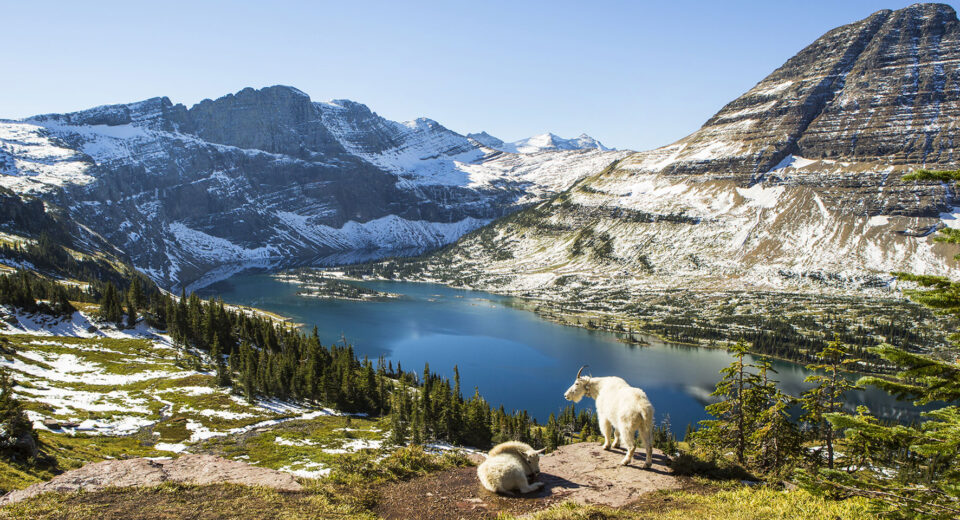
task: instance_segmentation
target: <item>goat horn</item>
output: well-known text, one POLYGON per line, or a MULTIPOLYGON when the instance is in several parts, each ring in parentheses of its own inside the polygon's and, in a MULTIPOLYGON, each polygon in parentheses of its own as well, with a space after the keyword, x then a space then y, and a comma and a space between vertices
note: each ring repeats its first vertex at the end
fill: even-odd
POLYGON ((579 379, 584 368, 586 368, 590 365, 585 365, 581 366, 577 374, 576 379, 579 379))

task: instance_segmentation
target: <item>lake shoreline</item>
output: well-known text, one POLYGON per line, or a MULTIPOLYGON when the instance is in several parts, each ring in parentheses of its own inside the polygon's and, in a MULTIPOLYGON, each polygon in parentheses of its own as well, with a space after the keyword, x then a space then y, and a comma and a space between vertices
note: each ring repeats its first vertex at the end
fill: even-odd
MULTIPOLYGON (((719 345, 708 347, 661 339, 634 329, 633 339, 622 331, 585 327, 587 315, 566 313, 552 317, 536 310, 544 303, 535 299, 460 288, 425 281, 411 282, 351 278, 351 282, 370 290, 400 294, 400 298, 379 302, 304 297, 290 280, 277 280, 272 273, 238 275, 208 295, 289 318, 309 333, 312 326, 317 327, 322 342, 346 340, 358 355, 418 372, 425 365, 443 377, 454 377, 454 367, 459 366, 465 395, 477 387, 494 406, 503 405, 506 409, 527 410, 540 421, 558 413, 568 404, 561 397, 581 365, 589 365, 594 375, 617 375, 642 388, 657 402, 658 422, 668 415, 677 427, 709 418, 704 410, 720 377, 719 372, 732 361, 728 350, 719 345), (651 345, 638 345, 638 337, 651 345)), ((867 405, 885 417, 911 421, 914 407, 871 388, 852 395, 848 406, 867 405)), ((769 356, 777 369, 784 392, 797 396, 810 386, 803 381, 810 373, 802 364, 769 356)))
MULTIPOLYGON (((610 312, 602 313, 598 311, 592 316, 585 311, 571 310, 567 312, 543 312, 540 305, 551 305, 545 299, 486 289, 452 286, 440 280, 394 279, 372 276, 360 278, 346 274, 335 267, 329 268, 312 268, 326 273, 332 278, 357 282, 394 282, 432 284, 439 285, 455 290, 486 292, 510 298, 523 304, 516 306, 545 320, 560 325, 591 331, 596 331, 614 335, 619 338, 622 334, 637 334, 658 340, 668 345, 728 351, 735 342, 727 341, 703 343, 687 342, 668 337, 655 331, 642 328, 638 331, 625 331, 610 327, 603 327, 604 322, 600 320, 599 325, 590 326, 591 319, 602 317, 618 319, 627 319, 627 317, 610 312), (577 318, 573 322, 563 318, 577 318), (581 322, 581 318, 586 319, 586 323, 581 322)), ((750 355, 767 358, 803 367, 808 365, 787 357, 754 351, 751 344, 750 355)), ((843 372, 851 375, 889 377, 889 373, 873 371, 844 369, 843 372)), ((650 344, 636 343, 625 339, 620 342, 632 347, 644 347, 650 344)))

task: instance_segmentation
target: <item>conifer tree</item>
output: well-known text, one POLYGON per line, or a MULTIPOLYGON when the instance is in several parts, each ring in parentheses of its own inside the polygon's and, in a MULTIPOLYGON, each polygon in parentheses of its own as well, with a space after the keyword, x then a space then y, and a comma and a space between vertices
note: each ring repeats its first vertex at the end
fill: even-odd
POLYGON ((783 393, 777 386, 778 381, 772 379, 771 374, 776 374, 769 359, 765 357, 756 363, 760 377, 760 385, 757 389, 762 408, 757 418, 755 428, 748 439, 756 450, 755 464, 764 469, 773 470, 781 467, 788 461, 801 453, 801 440, 799 432, 790 415, 790 409, 795 402, 794 398, 783 393))
POLYGON ((128 296, 126 303, 127 311, 127 328, 134 328, 138 319, 138 314, 137 307, 131 298, 128 296))
POLYGON ((32 423, 27 417, 19 400, 14 396, 13 383, 6 369, 0 369, 0 454, 4 455, 15 460, 23 461, 35 457, 37 453, 37 446, 32 423))
POLYGON ((119 296, 115 286, 112 282, 108 282, 104 290, 100 303, 99 316, 103 319, 115 323, 119 326, 122 325, 123 317, 123 312, 119 296))
POLYGON ((391 443, 398 445, 404 444, 408 438, 410 405, 408 390, 405 380, 401 377, 399 387, 395 392, 394 391, 391 405, 390 422, 391 427, 390 438, 391 443))
POLYGON ((717 384, 715 390, 711 395, 720 398, 718 402, 707 406, 705 410, 718 419, 701 421, 701 428, 695 433, 696 442, 715 450, 724 449, 733 449, 738 462, 745 465, 748 448, 748 442, 760 409, 758 394, 754 389, 763 385, 757 374, 751 370, 754 366, 744 360, 750 347, 741 339, 730 350, 734 357, 733 363, 721 370, 722 378, 717 384))
POLYGON ((54 294, 52 300, 54 310, 58 315, 65 316, 70 316, 76 311, 75 307, 71 304, 66 290, 60 284, 56 284, 54 294))
MULTIPOLYGON (((853 471, 821 470, 802 475, 806 486, 815 490, 827 490, 841 494, 865 496, 889 504, 888 515, 897 517, 960 518, 960 386, 960 359, 945 360, 908 351, 886 344, 871 349, 872 353, 898 367, 899 371, 894 378, 870 376, 861 378, 857 384, 876 386, 902 399, 913 399, 916 404, 936 408, 922 413, 925 421, 918 425, 882 424, 861 406, 856 416, 837 412, 823 414, 834 428, 842 431, 853 457, 853 471)), ((896 273, 899 280, 915 283, 920 288, 906 292, 913 300, 938 312, 960 318, 960 283, 942 277, 896 273)), ((930 179, 953 181, 960 179, 960 171, 935 171, 919 170, 903 179, 930 179)), ((960 230, 945 228, 936 241, 960 244, 960 230)), ((960 334, 955 333, 950 336, 955 348, 960 347, 960 334)))
POLYGON ((138 277, 134 277, 130 285, 127 296, 127 300, 132 303, 135 309, 141 310, 146 308, 146 296, 143 290, 142 283, 138 277))
MULTIPOLYGON (((802 419, 813 426, 813 431, 825 446, 827 467, 833 469, 835 456, 834 443, 835 437, 834 428, 826 422, 826 414, 832 414, 841 411, 845 395, 849 390, 857 388, 856 384, 847 379, 842 372, 844 367, 859 361, 848 356, 849 348, 840 339, 839 334, 836 334, 834 340, 826 345, 817 355, 819 362, 807 365, 806 368, 815 372, 806 377, 805 381, 816 385, 804 393, 800 399, 805 413, 802 419)), ((817 464, 821 461, 822 449, 816 452, 817 464)))
MULTIPOLYGON (((940 407, 922 414, 926 420, 919 425, 881 424, 862 406, 856 416, 840 413, 829 413, 824 415, 834 428, 842 431, 852 450, 857 472, 822 470, 814 473, 805 483, 813 489, 827 489, 853 495, 865 496, 888 503, 897 515, 927 518, 960 518, 960 405, 960 363, 941 360, 925 355, 907 352, 889 345, 873 348, 873 352, 902 368, 894 380, 872 376, 861 378, 857 384, 877 386, 900 398, 911 398, 918 405, 941 403, 940 407), (900 453, 891 461, 890 452, 900 453)), ((954 288, 960 288, 960 284, 950 284, 954 288)))

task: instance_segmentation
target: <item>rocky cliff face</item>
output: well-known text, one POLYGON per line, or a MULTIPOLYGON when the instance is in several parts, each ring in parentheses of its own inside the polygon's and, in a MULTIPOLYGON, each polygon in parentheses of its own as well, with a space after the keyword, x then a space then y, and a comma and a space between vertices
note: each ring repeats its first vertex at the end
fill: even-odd
POLYGON ((592 149, 519 155, 486 148, 426 118, 402 124, 381 118, 362 104, 344 100, 317 104, 297 89, 277 86, 259 90, 249 89, 187 108, 164 97, 65 114, 50 114, 19 121, 0 121, 0 184, 17 192, 35 195, 68 209, 72 218, 107 238, 156 281, 168 285, 204 282, 219 270, 292 261, 310 262, 335 253, 345 262, 351 253, 367 259, 400 248, 422 249, 440 246, 498 217, 557 192, 626 154, 592 149))
POLYGON ((896 11, 880 11, 865 19, 828 32, 706 122, 697 132, 667 147, 631 155, 604 172, 588 178, 561 195, 471 236, 437 257, 428 271, 481 287, 579 299, 585 292, 608 294, 625 289, 634 296, 648 290, 782 290, 810 292, 889 288, 892 270, 959 277, 955 248, 932 242, 939 227, 958 225, 954 186, 900 181, 903 174, 920 167, 956 168, 957 119, 960 112, 960 25, 951 7, 927 3, 896 11))
POLYGON ((817 160, 850 161, 881 166, 922 165, 940 167, 955 165, 954 139, 959 131, 953 121, 960 112, 960 76, 956 64, 960 53, 960 25, 952 8, 942 4, 919 4, 897 11, 880 11, 863 20, 830 31, 797 54, 739 98, 725 106, 698 131, 672 145, 635 156, 624 162, 623 167, 645 172, 684 173, 708 173, 717 175, 762 176, 791 155, 817 160))

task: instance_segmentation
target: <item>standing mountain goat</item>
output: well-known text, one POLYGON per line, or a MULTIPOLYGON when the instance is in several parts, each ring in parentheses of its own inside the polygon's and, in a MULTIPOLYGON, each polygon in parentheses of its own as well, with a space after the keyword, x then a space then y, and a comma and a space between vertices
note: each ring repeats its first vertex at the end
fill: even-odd
POLYGON ((599 425, 604 438, 603 449, 608 450, 622 444, 627 452, 620 464, 625 466, 631 461, 636 447, 633 433, 638 430, 646 452, 644 467, 649 468, 652 464, 652 447, 654 420, 654 409, 646 395, 642 390, 632 387, 620 377, 598 377, 580 376, 584 367, 580 367, 575 382, 565 393, 564 398, 578 403, 585 395, 595 399, 599 425), (611 434, 615 427, 611 440, 611 434))
POLYGON ((539 474, 539 454, 544 450, 534 450, 528 445, 518 442, 507 442, 496 446, 491 450, 487 458, 477 469, 479 479, 483 487, 489 491, 512 494, 515 489, 522 493, 527 493, 538 490, 543 486, 542 482, 528 483, 527 475, 539 474))

